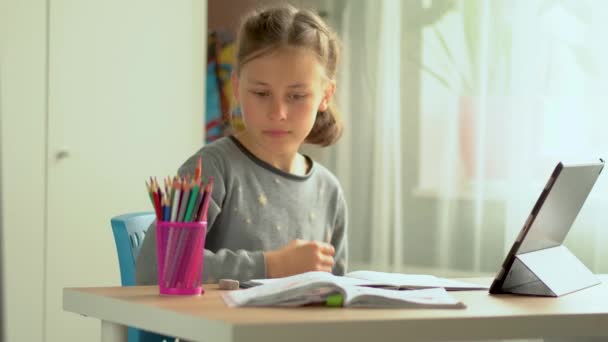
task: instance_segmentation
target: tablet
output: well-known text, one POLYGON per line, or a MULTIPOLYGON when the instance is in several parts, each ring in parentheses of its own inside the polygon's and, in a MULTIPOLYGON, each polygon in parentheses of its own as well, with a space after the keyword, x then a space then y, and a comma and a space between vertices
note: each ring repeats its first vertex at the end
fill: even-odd
POLYGON ((504 282, 511 271, 516 258, 527 253, 548 249, 562 245, 574 221, 588 196, 604 166, 604 161, 600 158, 599 161, 582 164, 569 164, 561 162, 557 164, 505 259, 490 288, 489 293, 494 294, 512 292, 503 290, 504 282))

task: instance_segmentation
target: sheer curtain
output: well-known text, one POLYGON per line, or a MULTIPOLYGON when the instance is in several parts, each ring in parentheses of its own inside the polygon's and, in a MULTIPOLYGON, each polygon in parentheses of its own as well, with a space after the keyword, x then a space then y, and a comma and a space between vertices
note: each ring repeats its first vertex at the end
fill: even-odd
MULTIPOLYGON (((375 1, 336 1, 330 15, 343 41, 344 53, 338 84, 338 104, 348 126, 344 139, 335 147, 318 154, 321 162, 332 168, 343 184, 350 210, 351 269, 368 268, 408 272, 421 271, 443 275, 464 274, 494 274, 528 214, 555 164, 560 161, 590 161, 608 157, 608 112, 604 92, 608 83, 608 49, 603 42, 603 33, 608 31, 608 3, 600 1, 518 0, 413 1, 387 0, 375 1)), ((604 245, 608 245, 608 176, 602 175, 574 224, 566 244, 594 272, 608 272, 608 265, 604 245)))
POLYGON ((401 264, 402 255, 403 199, 401 188, 403 180, 401 118, 402 101, 400 68, 402 64, 399 52, 402 39, 401 26, 402 1, 394 0, 378 2, 358 0, 332 2, 336 5, 330 11, 343 43, 343 55, 338 81, 337 101, 347 128, 341 142, 333 149, 312 152, 323 163, 333 170, 340 179, 348 199, 350 219, 350 234, 351 268, 365 268, 372 264, 383 269, 393 269, 401 264), (394 49, 396 53, 383 53, 394 49))

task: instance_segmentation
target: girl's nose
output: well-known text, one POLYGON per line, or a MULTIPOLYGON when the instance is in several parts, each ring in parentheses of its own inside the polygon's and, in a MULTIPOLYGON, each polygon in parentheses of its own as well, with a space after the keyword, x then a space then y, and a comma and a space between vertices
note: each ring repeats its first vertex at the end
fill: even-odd
POLYGON ((287 106, 283 101, 277 100, 278 101, 273 101, 268 113, 268 118, 272 120, 285 120, 287 116, 287 106))

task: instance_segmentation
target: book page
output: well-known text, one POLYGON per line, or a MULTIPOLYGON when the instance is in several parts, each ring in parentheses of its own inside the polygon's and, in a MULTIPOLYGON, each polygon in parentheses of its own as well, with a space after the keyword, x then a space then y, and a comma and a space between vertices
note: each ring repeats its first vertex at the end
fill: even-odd
MULTIPOLYGON (((325 273, 327 275, 331 276, 332 281, 339 285, 343 285, 360 286, 366 285, 369 281, 363 279, 349 278, 351 277, 336 276, 332 274, 325 272, 308 272, 303 274, 325 273)), ((279 282, 287 278, 270 278, 268 279, 256 279, 250 280, 253 282, 262 285, 279 282)), ((313 275, 312 277, 317 277, 313 275)))
POLYGON ((425 307, 434 308, 463 308, 467 307, 463 303, 452 297, 442 288, 437 288, 417 290, 399 291, 366 287, 349 287, 344 289, 344 306, 351 307, 366 307, 389 308, 393 307, 397 308, 421 308, 425 307))
POLYGON ((229 307, 250 306, 299 306, 309 304, 326 304, 327 298, 331 295, 338 294, 342 296, 344 306, 381 307, 463 307, 462 303, 449 296, 443 288, 403 291, 357 286, 352 284, 360 284, 362 280, 355 280, 351 278, 340 277, 324 272, 308 272, 289 277, 274 279, 262 285, 242 290, 225 292, 222 296, 225 302, 229 307))
POLYGON ((303 305, 308 303, 323 302, 326 296, 331 293, 336 292, 339 287, 335 282, 338 277, 326 272, 308 272, 288 277, 275 279, 261 286, 257 286, 242 290, 228 292, 224 296, 224 300, 228 306, 263 306, 290 303, 294 305, 303 305))
POLYGON ((407 274, 369 271, 355 271, 346 274, 345 277, 349 277, 367 281, 369 282, 362 285, 372 286, 387 286, 403 288, 409 288, 413 289, 420 288, 445 288, 448 290, 475 290, 488 289, 488 287, 476 284, 472 284, 443 278, 439 278, 431 275, 407 274))

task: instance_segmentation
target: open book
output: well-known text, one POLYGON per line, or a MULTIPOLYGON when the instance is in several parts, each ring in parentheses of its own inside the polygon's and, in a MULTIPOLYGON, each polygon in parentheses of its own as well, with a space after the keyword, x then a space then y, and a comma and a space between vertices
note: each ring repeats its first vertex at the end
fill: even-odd
POLYGON ((347 278, 336 276, 326 272, 309 272, 275 280, 262 285, 243 290, 227 292, 223 294, 223 298, 228 307, 251 306, 299 306, 313 304, 327 304, 331 306, 393 308, 465 308, 464 304, 450 296, 443 288, 435 288, 418 290, 400 291, 379 288, 356 286, 362 282, 353 278, 347 278))
MULTIPOLYGON (((441 278, 429 275, 390 273, 371 271, 356 271, 345 274, 342 281, 352 285, 394 289, 416 289, 439 288, 444 288, 448 291, 467 290, 487 290, 489 286, 483 286, 476 284, 441 278)), ((248 282, 252 286, 271 283, 277 281, 277 279, 256 279, 248 282)))

